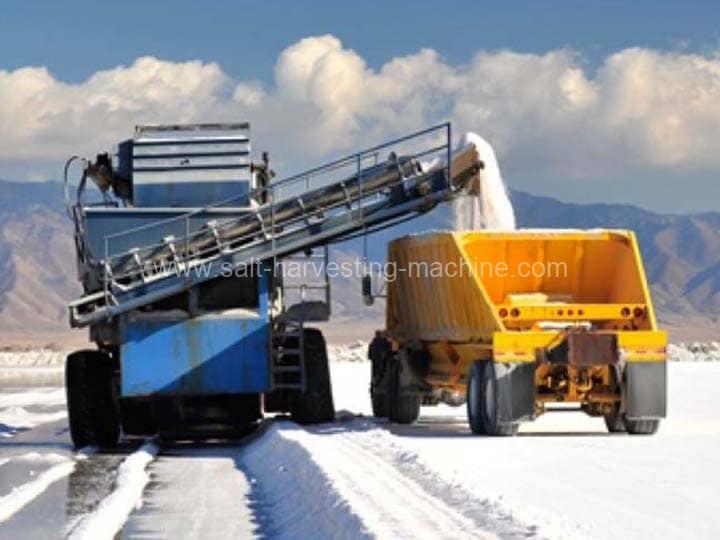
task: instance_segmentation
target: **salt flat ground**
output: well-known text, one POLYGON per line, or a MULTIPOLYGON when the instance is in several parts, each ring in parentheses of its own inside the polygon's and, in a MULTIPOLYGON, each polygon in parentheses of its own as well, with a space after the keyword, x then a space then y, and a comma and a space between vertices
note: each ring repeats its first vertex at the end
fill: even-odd
POLYGON ((466 425, 464 408, 424 407, 418 424, 400 427, 371 417, 367 393, 369 364, 356 362, 333 362, 332 370, 338 422, 305 428, 286 420, 277 420, 249 441, 199 445, 161 445, 156 455, 136 440, 109 454, 87 449, 80 454, 70 451, 62 388, 6 389, 0 390, 0 538, 114 537, 133 538, 223 537, 310 538, 611 538, 717 538, 720 534, 720 407, 717 402, 720 363, 670 363, 669 368, 669 416, 654 437, 607 435, 603 422, 573 411, 549 414, 523 426, 517 438, 472 437, 466 425))

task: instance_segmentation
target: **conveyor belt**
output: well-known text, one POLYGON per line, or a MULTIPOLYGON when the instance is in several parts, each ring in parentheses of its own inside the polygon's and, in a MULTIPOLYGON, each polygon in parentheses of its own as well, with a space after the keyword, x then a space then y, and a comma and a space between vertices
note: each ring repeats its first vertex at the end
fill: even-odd
MULTIPOLYGON (((228 264, 237 267, 287 255, 338 240, 363 230, 368 231, 406 217, 410 214, 428 211, 438 203, 451 198, 466 187, 476 175, 480 165, 475 148, 471 146, 453 155, 451 168, 443 162, 424 171, 415 156, 401 157, 391 154, 386 161, 364 168, 358 165, 356 174, 261 206, 221 223, 208 223, 206 227, 182 238, 166 238, 160 243, 139 248, 101 261, 103 289, 84 296, 70 305, 70 319, 72 326, 83 327, 174 295, 220 275, 228 264), (203 273, 192 272, 198 265, 203 265, 203 273)), ((267 187, 269 201, 278 198, 285 182, 278 182, 267 187)), ((331 173, 337 162, 312 170, 331 173)), ((133 229, 122 234, 133 235, 133 229)))

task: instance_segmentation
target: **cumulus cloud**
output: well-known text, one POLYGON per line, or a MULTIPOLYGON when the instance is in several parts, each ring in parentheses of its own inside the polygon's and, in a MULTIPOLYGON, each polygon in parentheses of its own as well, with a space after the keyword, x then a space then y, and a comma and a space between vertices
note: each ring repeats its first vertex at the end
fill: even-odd
POLYGON ((376 70, 369 67, 363 58, 331 35, 304 38, 281 52, 275 65, 274 81, 266 86, 254 79, 234 80, 215 63, 165 61, 151 57, 139 58, 131 65, 100 71, 82 83, 69 85, 39 66, 0 72, 0 176, 10 164, 26 164, 29 177, 38 163, 55 164, 69 154, 111 149, 116 142, 131 135, 133 125, 144 123, 206 121, 247 119, 252 122, 257 148, 270 149, 285 169, 365 145, 375 144, 388 137, 447 119, 454 121, 456 131, 476 130, 496 145, 502 160, 512 162, 515 168, 577 178, 587 176, 611 163, 627 172, 664 168, 676 171, 720 171, 720 138, 716 137, 720 119, 720 57, 634 48, 613 53, 591 74, 579 54, 566 49, 530 55, 511 51, 479 51, 467 65, 452 65, 431 49, 392 59, 376 70))
POLYGON ((214 107, 225 100, 223 93, 230 85, 230 80, 216 64, 203 64, 199 62, 171 63, 148 57, 136 59, 132 65, 98 72, 81 84, 67 84, 54 78, 45 68, 24 68, 9 72, 0 70, 0 160, 46 160, 60 159, 74 152, 89 153, 111 146, 117 141, 130 135, 135 124, 145 122, 166 121, 179 122, 191 120, 213 112, 214 107))

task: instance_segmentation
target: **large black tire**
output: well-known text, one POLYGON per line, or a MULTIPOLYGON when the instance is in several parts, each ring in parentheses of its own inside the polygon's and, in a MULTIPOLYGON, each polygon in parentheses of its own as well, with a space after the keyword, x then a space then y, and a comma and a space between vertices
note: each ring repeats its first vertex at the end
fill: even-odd
POLYGON ((660 419, 638 419, 636 420, 624 418, 624 422, 625 428, 630 435, 651 435, 656 433, 659 427, 660 419))
POLYGON ((493 436, 514 436, 517 432, 519 425, 517 422, 511 422, 501 421, 499 417, 500 403, 500 397, 498 389, 497 369, 493 361, 483 361, 481 378, 482 384, 480 393, 482 397, 480 409, 482 418, 481 421, 485 434, 493 436))
POLYGON ((306 377, 306 391, 293 396, 291 408, 291 416, 294 421, 303 424, 310 424, 334 421, 335 413, 328 362, 326 345, 323 335, 318 329, 305 329, 303 334, 306 377))
POLYGON ((390 344, 385 338, 379 337, 375 337, 369 346, 368 352, 368 356, 371 363, 371 378, 370 391, 373 415, 378 418, 385 418, 389 416, 388 397, 389 390, 388 385, 389 378, 388 367, 392 353, 390 344))
POLYGON ((484 363, 481 361, 475 361, 471 367, 468 379, 466 400, 468 420, 470 428, 473 434, 479 435, 486 434, 482 411, 483 401, 484 400, 482 391, 483 385, 483 371, 484 363))
POLYGON ((396 360, 392 362, 389 368, 389 388, 387 405, 388 411, 388 417, 391 422, 402 424, 410 424, 416 421, 419 417, 421 402, 421 396, 417 394, 405 392, 401 385, 401 371, 402 367, 401 362, 396 360))
POLYGON ((115 368, 111 357, 102 351, 85 350, 73 352, 66 359, 66 392, 71 438, 76 448, 92 445, 107 448, 116 446, 120 436, 120 424, 115 386, 115 368))

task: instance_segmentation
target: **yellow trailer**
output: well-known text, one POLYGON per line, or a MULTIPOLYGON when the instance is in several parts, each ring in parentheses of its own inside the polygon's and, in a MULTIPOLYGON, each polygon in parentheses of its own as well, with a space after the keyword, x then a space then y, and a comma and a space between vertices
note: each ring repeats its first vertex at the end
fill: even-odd
POLYGON ((457 405, 466 402, 470 427, 475 434, 514 435, 520 422, 533 419, 558 403, 575 403, 591 416, 604 416, 609 430, 641 434, 655 433, 666 408, 666 332, 658 329, 635 233, 622 230, 523 230, 510 232, 479 231, 436 233, 404 237, 391 242, 388 255, 386 329, 378 333, 368 349, 372 365, 371 394, 375 416, 388 416, 393 422, 410 423, 418 418, 420 405, 444 402, 457 405))

